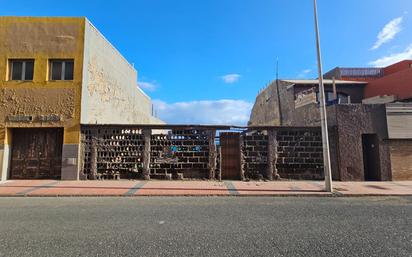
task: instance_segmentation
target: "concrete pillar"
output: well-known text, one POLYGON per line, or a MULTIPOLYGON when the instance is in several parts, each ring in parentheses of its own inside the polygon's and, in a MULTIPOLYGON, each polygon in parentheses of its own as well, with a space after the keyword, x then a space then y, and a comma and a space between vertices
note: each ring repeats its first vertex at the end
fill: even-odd
POLYGON ((216 165, 216 150, 215 139, 216 131, 214 130, 210 130, 209 133, 209 174, 209 179, 215 179, 216 165))
POLYGON ((279 177, 278 172, 276 168, 277 158, 278 157, 277 150, 278 146, 277 135, 277 131, 273 129, 268 129, 268 150, 267 167, 266 178, 269 180, 278 179, 279 177))
POLYGON ((80 145, 78 144, 65 144, 63 145, 62 156, 62 163, 61 180, 78 180, 79 178, 80 162, 79 155, 80 157, 80 145))
POLYGON ((93 136, 91 140, 91 146, 90 159, 91 165, 90 170, 90 174, 89 179, 94 180, 97 178, 97 139, 93 136))
POLYGON ((240 137, 239 141, 240 157, 240 176, 241 180, 245 180, 245 166, 244 151, 243 147, 244 141, 244 136, 245 138, 246 134, 241 134, 240 137))
POLYGON ((0 145, 0 165, 1 163, 0 170, 0 181, 4 181, 8 179, 9 167, 11 154, 10 152, 10 148, 8 144, 3 144, 5 145, 0 145))
POLYGON ((222 157, 221 150, 221 146, 219 146, 218 150, 219 154, 220 162, 217 179, 220 181, 222 180, 222 157))
POLYGON ((142 134, 143 132, 144 138, 144 144, 143 163, 143 179, 148 180, 150 179, 150 164, 151 140, 151 136, 152 132, 151 129, 143 129, 142 134))
POLYGON ((9 177, 9 171, 11 160, 11 145, 10 147, 11 139, 11 129, 3 128, 1 128, 0 131, 0 181, 4 181, 8 179, 9 177))

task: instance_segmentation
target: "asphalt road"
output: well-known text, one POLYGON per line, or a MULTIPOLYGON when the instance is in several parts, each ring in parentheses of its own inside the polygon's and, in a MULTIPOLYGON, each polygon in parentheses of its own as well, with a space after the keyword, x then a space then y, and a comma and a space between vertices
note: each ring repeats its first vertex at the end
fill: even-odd
POLYGON ((412 197, 376 198, 288 198, 200 197, 147 198, 137 197, 135 198, 0 198, 0 256, 177 256, 383 256, 412 256, 412 197))

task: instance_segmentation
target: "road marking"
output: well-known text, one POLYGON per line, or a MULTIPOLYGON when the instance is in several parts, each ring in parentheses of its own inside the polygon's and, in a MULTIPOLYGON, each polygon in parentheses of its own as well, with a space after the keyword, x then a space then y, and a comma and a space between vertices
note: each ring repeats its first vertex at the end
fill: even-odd
POLYGON ((136 184, 123 195, 127 196, 131 196, 133 195, 147 183, 147 181, 141 181, 136 184))
POLYGON ((229 181, 224 181, 224 183, 227 188, 230 195, 239 195, 239 193, 235 186, 234 186, 233 182, 229 181))
POLYGON ((32 192, 37 190, 40 189, 52 187, 60 182, 58 181, 53 181, 55 182, 51 182, 38 186, 32 186, 31 188, 21 191, 15 194, 18 195, 25 195, 32 192))

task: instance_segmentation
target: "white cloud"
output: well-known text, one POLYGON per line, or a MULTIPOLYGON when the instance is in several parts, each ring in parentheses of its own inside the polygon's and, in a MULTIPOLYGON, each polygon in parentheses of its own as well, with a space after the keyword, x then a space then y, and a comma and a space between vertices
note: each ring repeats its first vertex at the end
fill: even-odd
POLYGON ((234 73, 232 74, 228 74, 221 76, 221 78, 225 83, 230 84, 237 82, 240 79, 241 75, 239 74, 234 73))
POLYGON ((154 91, 158 88, 158 84, 156 82, 152 82, 138 81, 138 85, 141 89, 153 92, 154 91))
POLYGON ((382 30, 379 33, 377 37, 377 41, 375 43, 372 47, 371 50, 375 50, 379 48, 382 44, 389 42, 391 40, 402 30, 401 26, 402 20, 403 22, 403 17, 399 17, 392 20, 384 26, 382 30))
POLYGON ((207 124, 230 125, 246 125, 249 119, 253 104, 249 102, 241 100, 236 100, 223 99, 219 100, 214 100, 194 101, 169 103, 159 100, 152 100, 158 117, 168 123, 175 124, 207 124))
POLYGON ((312 69, 306 69, 302 71, 300 71, 302 72, 298 74, 298 78, 306 78, 308 74, 312 72, 312 69))
POLYGON ((388 55, 371 62, 369 64, 374 66, 377 67, 385 67, 387 66, 406 59, 412 59, 412 44, 410 44, 404 51, 388 55))

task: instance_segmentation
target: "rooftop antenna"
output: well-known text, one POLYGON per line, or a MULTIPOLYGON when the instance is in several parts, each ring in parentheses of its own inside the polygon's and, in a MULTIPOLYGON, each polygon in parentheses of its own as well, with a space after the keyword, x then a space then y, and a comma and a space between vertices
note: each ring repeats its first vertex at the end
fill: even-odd
POLYGON ((279 59, 277 56, 276 65, 276 85, 277 101, 278 105, 279 119, 279 126, 282 126, 282 118, 283 120, 282 114, 280 98, 279 85, 279 71, 278 73, 279 67, 279 59))
POLYGON ((276 82, 279 78, 279 59, 277 56, 276 67, 276 82))

